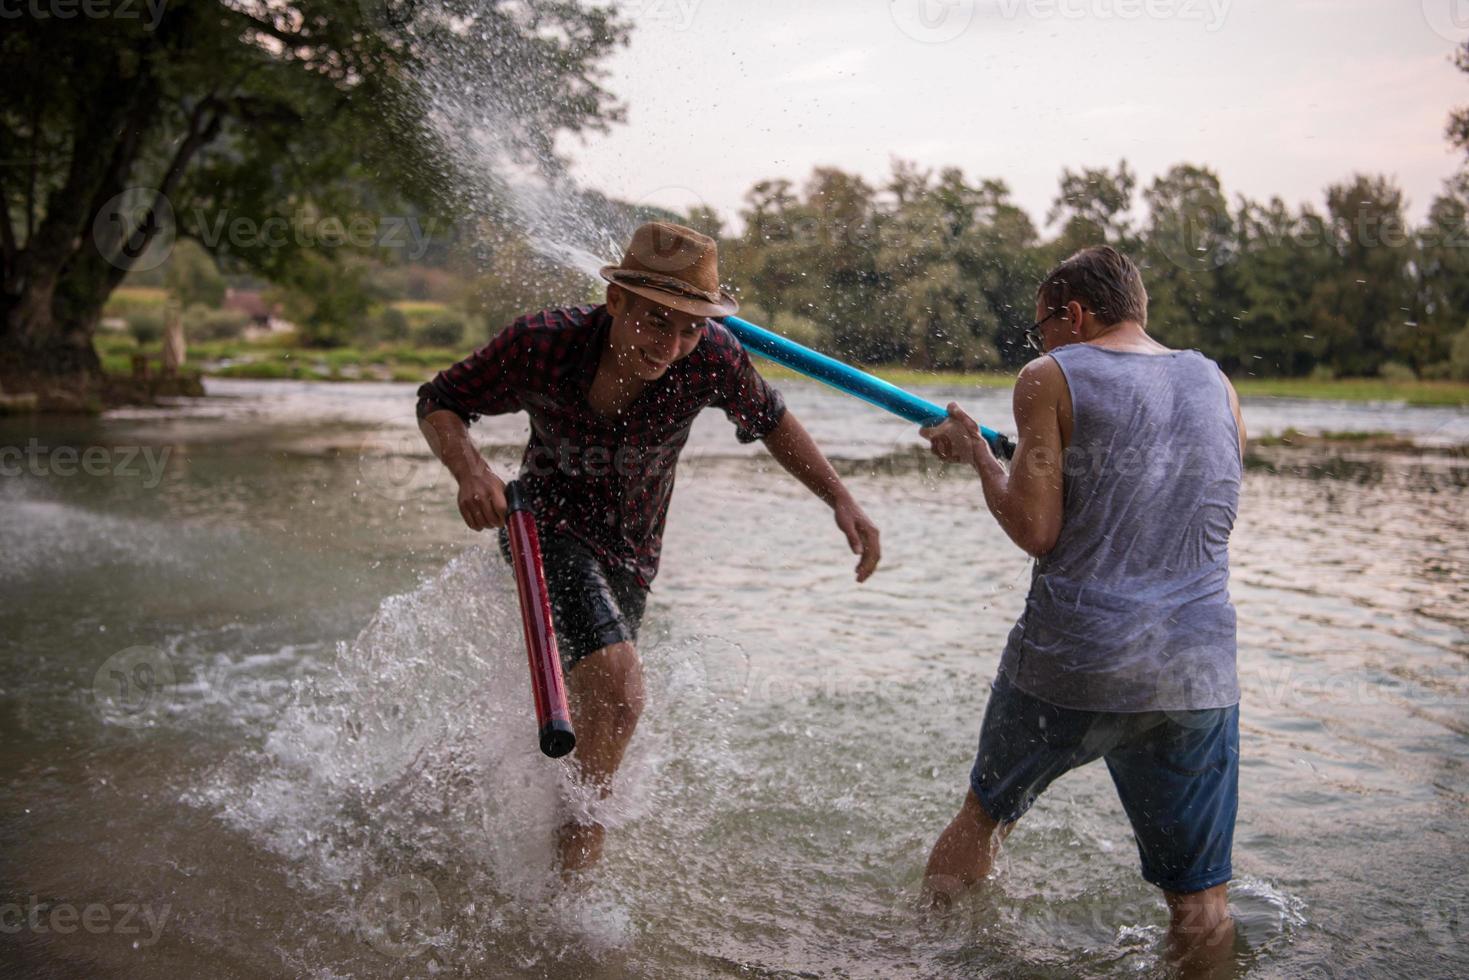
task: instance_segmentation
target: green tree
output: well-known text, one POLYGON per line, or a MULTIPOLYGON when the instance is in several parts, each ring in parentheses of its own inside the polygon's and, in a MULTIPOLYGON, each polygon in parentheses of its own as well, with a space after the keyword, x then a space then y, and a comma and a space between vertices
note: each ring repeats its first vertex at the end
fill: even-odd
MULTIPOLYGON (((1451 143, 1469 154, 1469 105, 1451 112, 1446 134, 1451 143)), ((1462 71, 1469 73, 1469 41, 1467 41, 1455 52, 1455 64, 1462 71)))
POLYGON ((1063 170, 1059 191, 1047 216, 1048 224, 1062 223, 1061 231, 1051 250, 1057 261, 1078 250, 1092 245, 1109 244, 1125 252, 1135 251, 1136 240, 1133 232, 1131 214, 1137 177, 1124 159, 1115 172, 1102 168, 1084 168, 1079 171, 1063 170))
POLYGON ((1425 225, 1417 231, 1417 257, 1414 267, 1416 297, 1410 319, 1417 326, 1406 330, 1401 342, 1402 358, 1420 371, 1441 366, 1450 359, 1454 335, 1465 329, 1469 316, 1469 172, 1446 182, 1444 191, 1431 203, 1425 225))
POLYGON ((1230 277, 1236 239, 1234 220, 1216 174, 1210 168, 1184 164, 1173 166, 1142 193, 1148 212, 1148 222, 1139 251, 1150 299, 1149 327, 1163 343, 1184 348, 1229 349, 1237 326, 1230 277))
POLYGON ((535 5, 527 0, 448 0, 410 26, 387 15, 397 4, 356 0, 281 0, 270 4, 180 0, 162 6, 156 24, 145 18, 30 18, 0 35, 0 142, 6 149, 0 180, 0 374, 94 378, 101 369, 91 341, 106 297, 170 231, 173 212, 178 235, 202 240, 217 255, 275 279, 319 246, 261 234, 274 218, 290 224, 304 205, 341 215, 348 204, 376 215, 414 203, 432 213, 449 213, 454 205, 442 158, 421 128, 424 92, 414 82, 434 58, 476 69, 465 76, 478 86, 514 86, 501 125, 535 148, 550 148, 559 132, 603 126, 620 112, 601 82, 603 60, 628 34, 616 12, 577 0, 535 5))
POLYGON ((191 240, 185 240, 178 243, 172 252, 166 265, 165 284, 182 307, 187 307, 199 304, 209 307, 217 307, 222 303, 226 290, 224 278, 220 274, 213 257, 197 243, 191 240))
POLYGON ((1340 373, 1360 376, 1373 375, 1405 338, 1413 296, 1411 273, 1413 239, 1403 218, 1403 194, 1389 177, 1358 175, 1350 183, 1334 185, 1327 189, 1327 214, 1321 230, 1334 264, 1329 274, 1317 281, 1308 304, 1314 328, 1311 332, 1327 338, 1327 359, 1340 373))
POLYGON ((366 268, 362 262, 335 262, 315 252, 306 252, 283 274, 266 294, 266 302, 273 307, 277 302, 283 307, 285 318, 296 325, 300 340, 308 346, 327 348, 343 346, 358 332, 369 326, 367 316, 375 298, 366 282, 366 268))

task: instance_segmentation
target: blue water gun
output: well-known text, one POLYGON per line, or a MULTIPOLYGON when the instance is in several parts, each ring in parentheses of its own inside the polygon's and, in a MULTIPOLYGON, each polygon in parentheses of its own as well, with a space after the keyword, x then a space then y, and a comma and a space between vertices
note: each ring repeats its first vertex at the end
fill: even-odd
MULTIPOLYGON (((735 316, 725 316, 721 321, 749 351, 922 426, 936 425, 948 418, 946 410, 935 404, 876 377, 735 316)), ((1016 446, 1010 438, 982 425, 980 432, 1000 459, 1011 459, 1016 446)))

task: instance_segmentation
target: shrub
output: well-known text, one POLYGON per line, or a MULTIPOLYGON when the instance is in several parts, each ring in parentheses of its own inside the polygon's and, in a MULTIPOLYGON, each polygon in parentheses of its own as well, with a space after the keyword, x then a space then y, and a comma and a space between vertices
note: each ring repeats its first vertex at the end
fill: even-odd
POLYGON ((1336 379, 1337 375, 1336 371, 1330 366, 1326 364, 1317 364, 1310 373, 1309 378, 1313 381, 1332 381, 1336 379))
POLYGON ((421 346, 458 348, 463 345, 467 322, 461 317, 440 315, 415 331, 413 340, 421 346))
POLYGON ((165 280, 171 292, 182 303, 188 305, 201 304, 206 307, 216 307, 223 302, 226 291, 226 284, 218 269, 214 258, 198 243, 189 239, 181 239, 176 244, 165 266, 165 280))
POLYGON ((109 296, 104 308, 104 315, 128 318, 135 313, 147 311, 161 311, 168 302, 168 291, 162 288, 135 286, 121 286, 109 296))
POLYGON ((203 341, 214 340, 234 339, 239 338, 250 321, 249 316, 241 311, 224 309, 212 309, 196 303, 183 314, 186 339, 203 341))
POLYGON ((1450 347, 1450 357, 1448 363, 1448 374, 1453 380, 1469 381, 1469 327, 1453 336, 1450 347))
POLYGON ((378 315, 374 325, 377 338, 385 343, 398 343, 408 339, 410 332, 410 324, 407 315, 400 309, 394 306, 386 306, 378 315))
POLYGON ((166 318, 165 310, 161 308, 154 309, 141 309, 127 315, 128 330, 141 346, 146 346, 159 342, 164 334, 166 318))
POLYGON ((1396 383, 1414 382, 1418 379, 1416 372, 1409 366, 1400 362, 1392 361, 1386 361, 1379 368, 1379 376, 1386 381, 1396 383))

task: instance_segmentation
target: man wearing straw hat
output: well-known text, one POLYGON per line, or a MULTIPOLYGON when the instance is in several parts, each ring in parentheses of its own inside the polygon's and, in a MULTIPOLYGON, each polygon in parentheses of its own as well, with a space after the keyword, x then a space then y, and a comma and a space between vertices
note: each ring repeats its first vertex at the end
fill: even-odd
MULTIPOLYGON (((605 305, 542 310, 519 319, 478 350, 419 389, 419 423, 434 452, 457 478, 460 515, 473 531, 505 527, 505 484, 474 447, 466 427, 480 416, 526 411, 532 430, 518 478, 536 515, 558 642, 566 669, 577 741, 574 758, 580 777, 605 798, 644 706, 644 688, 636 641, 650 583, 656 575, 677 458, 701 409, 712 405, 727 413, 741 442, 760 440, 783 467, 832 508, 837 525, 858 557, 856 579, 865 582, 880 561, 879 532, 853 499, 828 461, 774 389, 756 372, 741 345, 715 318, 734 314, 739 305, 719 284, 716 242, 681 225, 657 222, 638 227, 620 264, 600 270, 608 284, 605 305)), ((594 818, 569 816, 557 834, 562 872, 584 869, 600 860, 604 829, 594 818)))

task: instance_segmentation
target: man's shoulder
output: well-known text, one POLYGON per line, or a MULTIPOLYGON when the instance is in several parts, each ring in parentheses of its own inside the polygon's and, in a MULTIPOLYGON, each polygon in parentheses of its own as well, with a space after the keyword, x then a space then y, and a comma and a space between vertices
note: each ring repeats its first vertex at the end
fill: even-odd
POLYGON ((552 307, 525 314, 518 318, 506 329, 517 333, 554 335, 578 332, 595 325, 606 315, 606 305, 582 305, 580 306, 552 307))
POLYGON ((1024 389, 1032 393, 1058 393, 1066 388, 1065 374, 1053 351, 1036 358, 1024 365, 1018 373, 1016 386, 1018 390, 1024 389))
POLYGON ((706 320, 703 338, 690 357, 691 361, 702 366, 737 367, 746 359, 745 350, 733 333, 717 319, 706 320))
POLYGON ((522 360, 529 364, 539 364, 554 373, 564 369, 568 363, 580 361, 606 315, 605 306, 571 306, 549 308, 522 315, 496 335, 485 350, 496 352, 499 356, 522 360))

